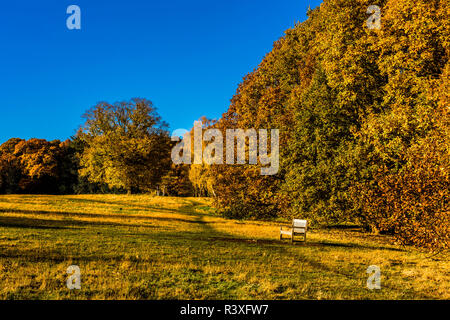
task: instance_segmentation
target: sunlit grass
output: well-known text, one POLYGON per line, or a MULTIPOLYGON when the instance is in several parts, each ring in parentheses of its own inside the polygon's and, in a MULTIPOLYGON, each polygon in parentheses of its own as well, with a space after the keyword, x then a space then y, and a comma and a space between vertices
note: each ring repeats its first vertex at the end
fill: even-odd
POLYGON ((390 237, 366 234, 355 228, 339 228, 310 230, 306 244, 299 243, 279 242, 279 223, 229 220, 210 214, 209 199, 113 195, 51 196, 10 195, 0 197, 0 298, 5 299, 450 299, 450 279, 448 254, 433 255, 413 248, 396 246, 390 237), (78 265, 81 270, 82 290, 69 290, 66 286, 66 268, 71 265, 78 265), (381 269, 381 290, 368 290, 366 286, 368 265, 378 265, 381 269))

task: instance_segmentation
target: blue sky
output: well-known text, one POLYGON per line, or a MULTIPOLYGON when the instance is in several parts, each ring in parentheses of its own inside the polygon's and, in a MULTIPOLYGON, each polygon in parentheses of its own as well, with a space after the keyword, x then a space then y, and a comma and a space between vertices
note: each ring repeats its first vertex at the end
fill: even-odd
POLYGON ((192 127, 193 121, 204 115, 210 118, 218 118, 227 110, 230 100, 243 76, 252 71, 272 48, 272 43, 283 35, 283 31, 306 19, 306 11, 309 5, 313 8, 320 4, 320 0, 192 0, 188 1, 140 0, 115 1, 85 0, 42 0, 38 1, 4 1, 0 10, 0 144, 12 137, 55 139, 65 140, 75 133, 82 121, 81 114, 100 101, 114 102, 138 96, 152 100, 164 120, 169 123, 171 130, 192 127), (81 8, 81 30, 70 30, 66 28, 67 7, 74 4, 81 8))

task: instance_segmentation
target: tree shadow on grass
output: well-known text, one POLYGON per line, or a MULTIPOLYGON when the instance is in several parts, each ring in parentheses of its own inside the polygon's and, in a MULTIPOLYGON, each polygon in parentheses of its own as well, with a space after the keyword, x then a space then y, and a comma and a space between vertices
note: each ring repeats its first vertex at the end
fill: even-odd
POLYGON ((395 248, 385 247, 367 246, 356 244, 350 243, 328 242, 320 242, 308 241, 304 242, 300 241, 297 241, 292 244, 289 240, 278 240, 260 239, 240 238, 236 238, 220 236, 221 237, 208 237, 212 241, 223 241, 228 242, 253 244, 268 245, 289 245, 295 247, 320 247, 324 248, 331 247, 337 247, 362 250, 360 249, 369 250, 385 250, 401 252, 405 252, 406 250, 395 248))
POLYGON ((374 250, 384 250, 400 252, 406 252, 406 250, 398 248, 389 247, 381 246, 371 246, 363 245, 352 243, 329 242, 316 242, 306 241, 305 245, 313 247, 338 247, 355 249, 374 250))
POLYGON ((151 225, 141 225, 129 224, 110 222, 96 222, 73 220, 60 220, 40 219, 34 218, 18 217, 0 216, 0 227, 20 228, 33 229, 78 229, 85 228, 89 226, 111 226, 132 227, 136 227, 155 228, 151 225))
MULTIPOLYGON (((71 261, 76 264, 84 265, 89 262, 100 262, 110 264, 114 264, 126 260, 123 254, 117 253, 110 255, 104 255, 92 254, 90 255, 86 254, 62 252, 48 248, 44 248, 39 250, 33 249, 25 249, 23 248, 19 251, 7 248, 3 248, 0 252, 0 258, 9 259, 16 259, 24 261, 28 263, 61 263, 67 261, 71 261)), ((154 260, 150 259, 139 258, 139 261, 144 262, 154 262, 154 260)))
MULTIPOLYGON (((207 224, 208 222, 196 219, 192 220, 175 217, 156 217, 139 215, 127 214, 113 214, 115 213, 107 214, 88 213, 76 212, 55 211, 33 210, 10 209, 0 209, 0 213, 32 214, 43 215, 53 215, 65 217, 80 217, 104 219, 104 218, 113 219, 132 219, 150 221, 182 222, 184 223, 199 224, 207 224)), ((91 222, 72 220, 66 220, 76 223, 98 225, 108 225, 131 226, 139 227, 140 226, 147 226, 149 225, 129 224, 123 224, 111 222, 91 222)), ((54 221, 52 220, 44 220, 47 221, 54 221)))
POLYGON ((70 229, 72 227, 59 225, 49 220, 39 219, 18 218, 16 217, 0 217, 0 227, 18 228, 29 229, 52 229, 57 230, 66 229, 70 229))
POLYGON ((67 198, 68 200, 76 202, 97 203, 106 205, 111 206, 122 207, 132 209, 150 210, 182 214, 192 216, 211 216, 208 214, 195 211, 196 202, 194 202, 190 205, 181 206, 180 208, 167 208, 159 206, 153 205, 144 205, 132 202, 120 201, 107 201, 101 200, 87 199, 67 198))

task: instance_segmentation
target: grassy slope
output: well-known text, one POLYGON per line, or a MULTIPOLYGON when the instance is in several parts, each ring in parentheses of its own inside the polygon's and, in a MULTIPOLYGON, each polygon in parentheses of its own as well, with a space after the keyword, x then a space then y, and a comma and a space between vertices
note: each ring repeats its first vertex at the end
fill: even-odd
POLYGON ((450 264, 447 255, 434 256, 414 249, 394 246, 391 238, 364 234, 352 229, 310 230, 307 244, 292 244, 278 241, 278 227, 275 223, 228 220, 209 214, 208 199, 186 198, 157 198, 146 196, 89 195, 85 196, 0 196, 0 298, 31 299, 279 299, 450 299, 450 264), (68 290, 65 285, 67 267, 72 264, 79 265, 82 273, 82 290, 68 290), (366 287, 368 265, 379 265, 382 275, 382 289, 370 291, 366 287))

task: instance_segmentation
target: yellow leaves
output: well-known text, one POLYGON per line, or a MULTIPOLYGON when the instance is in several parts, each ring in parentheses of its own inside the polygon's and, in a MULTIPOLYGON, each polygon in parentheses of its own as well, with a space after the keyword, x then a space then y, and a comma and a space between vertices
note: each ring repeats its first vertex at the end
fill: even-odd
POLYGON ((21 163, 25 170, 25 173, 33 179, 38 179, 44 176, 56 176, 57 174, 56 170, 58 165, 58 158, 62 152, 59 145, 59 141, 55 142, 49 142, 44 140, 32 139, 27 141, 23 141, 16 146, 15 151, 15 155, 19 158, 21 163))

